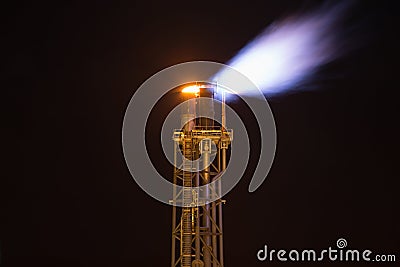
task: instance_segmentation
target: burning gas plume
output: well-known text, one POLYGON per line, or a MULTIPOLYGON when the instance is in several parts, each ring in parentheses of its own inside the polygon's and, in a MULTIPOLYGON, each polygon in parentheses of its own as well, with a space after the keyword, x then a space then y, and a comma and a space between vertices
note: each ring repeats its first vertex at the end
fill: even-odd
MULTIPOLYGON (((306 14, 294 15, 271 25, 247 45, 232 59, 227 64, 247 76, 266 95, 272 95, 286 92, 293 89, 296 85, 308 78, 321 66, 339 57, 342 53, 340 45, 340 22, 344 17, 349 5, 348 3, 334 6, 324 6, 306 14)), ((213 79, 222 83, 226 79, 234 79, 234 77, 229 77, 231 73, 222 69, 213 79)), ((234 93, 241 94, 246 94, 246 87, 242 90, 234 93)))

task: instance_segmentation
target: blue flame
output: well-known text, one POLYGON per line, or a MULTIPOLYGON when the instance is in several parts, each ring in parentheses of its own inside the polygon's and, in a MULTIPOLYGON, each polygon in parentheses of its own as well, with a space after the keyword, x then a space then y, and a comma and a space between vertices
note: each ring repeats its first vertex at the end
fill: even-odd
MULTIPOLYGON (((298 15, 293 16, 271 25, 247 45, 232 59, 227 64, 245 75, 256 84, 265 95, 272 95, 286 92, 293 89, 297 84, 309 77, 321 66, 331 61, 340 56, 339 35, 339 22, 344 15, 349 5, 344 3, 334 6, 320 8, 306 14, 298 15)), ((223 84, 225 79, 234 79, 229 72, 223 69, 213 79, 223 84)), ((241 94, 246 94, 246 87, 242 90, 234 93, 241 94)))

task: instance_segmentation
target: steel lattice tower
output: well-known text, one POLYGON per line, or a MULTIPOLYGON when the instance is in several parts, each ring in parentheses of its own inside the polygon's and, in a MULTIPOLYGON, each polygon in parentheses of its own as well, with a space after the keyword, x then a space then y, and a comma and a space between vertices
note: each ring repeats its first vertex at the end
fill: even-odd
POLYGON ((174 165, 173 184, 184 186, 180 190, 174 189, 172 202, 183 205, 173 205, 172 216, 172 242, 171 267, 179 266, 186 267, 211 267, 224 266, 223 255, 223 239, 222 204, 226 202, 221 199, 221 177, 227 163, 227 151, 232 139, 232 130, 225 129, 225 103, 224 94, 222 94, 221 108, 222 112, 222 122, 220 126, 216 126, 213 119, 214 113, 213 101, 215 85, 206 83, 197 83, 189 87, 189 99, 182 112, 182 128, 173 132, 174 149, 174 165), (201 117, 196 119, 196 114, 199 110, 201 114, 207 114, 209 118, 201 117), (198 191, 193 189, 202 186, 198 191), (181 157, 182 161, 177 160, 181 157), (216 201, 211 202, 212 198, 216 201))

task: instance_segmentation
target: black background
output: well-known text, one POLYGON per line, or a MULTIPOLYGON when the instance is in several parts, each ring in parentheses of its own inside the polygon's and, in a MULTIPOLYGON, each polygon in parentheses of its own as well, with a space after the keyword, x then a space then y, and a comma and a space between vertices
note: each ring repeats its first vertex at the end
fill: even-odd
MULTIPOLYGON (((229 2, 196 1, 157 3, 146 1, 142 3, 111 1, 82 2, 17 2, 1 8, 2 67, 1 72, 4 145, 4 174, 1 179, 1 217, 0 240, 1 266, 168 266, 170 259, 170 232, 171 208, 154 200, 140 189, 130 176, 123 157, 121 143, 121 128, 125 109, 136 88, 150 76, 168 66, 191 60, 209 60, 224 63, 271 22, 294 12, 307 10, 319 5, 321 1, 286 1, 229 2)), ((305 91, 272 98, 270 102, 277 126, 278 140, 276 157, 268 178, 255 193, 248 193, 247 189, 257 158, 257 142, 253 142, 252 162, 241 182, 225 198, 228 203, 224 206, 225 266, 286 266, 280 262, 257 262, 256 253, 265 244, 274 249, 308 248, 319 249, 334 247, 338 238, 346 238, 349 248, 370 249, 375 253, 400 255, 398 195, 398 100, 395 96, 398 89, 398 26, 398 9, 393 3, 381 1, 360 1, 354 6, 346 23, 347 46, 355 45, 347 55, 323 67, 313 80, 301 85, 305 91)), ((161 172, 172 173, 170 166, 161 165, 161 172)), ((396 264, 381 263, 376 266, 392 266, 396 264)), ((240 102, 232 106, 240 111, 240 102)))

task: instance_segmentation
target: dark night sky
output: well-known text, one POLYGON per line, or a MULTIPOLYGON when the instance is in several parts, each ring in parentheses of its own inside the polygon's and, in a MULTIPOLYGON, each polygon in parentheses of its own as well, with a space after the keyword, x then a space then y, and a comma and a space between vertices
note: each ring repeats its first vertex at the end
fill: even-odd
MULTIPOLYGON (((134 92, 147 78, 166 67, 190 60, 209 60, 224 63, 271 22, 295 11, 308 10, 320 1, 281 1, 272 1, 212 3, 203 1, 156 4, 149 1, 142 3, 112 1, 74 2, 64 3, 22 2, 1 8, 2 67, 1 72, 3 120, 2 129, 5 136, 6 173, 1 177, 0 265, 5 267, 44 266, 168 266, 170 259, 170 230, 171 208, 156 201, 143 192, 130 176, 123 157, 121 145, 121 127, 126 106, 134 92)), ((252 143, 254 150, 250 166, 238 186, 225 197, 224 216, 226 266, 286 266, 281 262, 259 263, 255 253, 265 244, 275 248, 308 248, 321 249, 335 245, 337 238, 344 237, 352 248, 370 249, 377 253, 395 253, 400 261, 399 196, 398 153, 395 148, 398 144, 398 101, 394 94, 398 89, 398 59, 394 57, 398 49, 398 7, 385 1, 359 1, 347 22, 348 37, 359 45, 344 57, 323 67, 315 78, 301 86, 314 89, 273 98, 269 101, 277 124, 278 141, 276 157, 268 178, 259 190, 251 194, 246 192, 257 155, 257 142, 252 143)), ((251 125, 252 119, 239 102, 231 105, 244 113, 251 125)), ((168 172, 170 166, 162 165, 160 172, 168 172)), ((377 264, 377 266, 392 266, 396 264, 377 264)), ((160 109, 160 119, 166 110, 160 109)))

